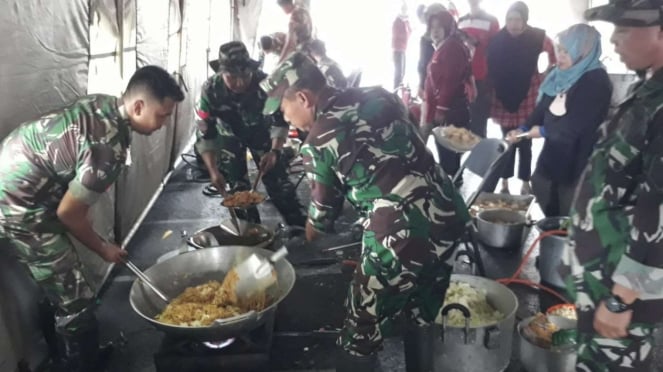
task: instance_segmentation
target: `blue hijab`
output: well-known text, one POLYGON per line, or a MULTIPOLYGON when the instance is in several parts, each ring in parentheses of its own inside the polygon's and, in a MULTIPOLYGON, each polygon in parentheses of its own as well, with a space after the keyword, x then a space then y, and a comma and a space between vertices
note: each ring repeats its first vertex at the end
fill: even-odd
POLYGON ((559 34, 559 43, 566 50, 573 62, 573 66, 566 70, 561 70, 556 67, 548 73, 540 88, 537 103, 541 99, 544 94, 553 97, 567 91, 587 72, 604 67, 600 61, 600 57, 602 53, 601 42, 601 34, 593 27, 586 24, 576 24, 559 34))

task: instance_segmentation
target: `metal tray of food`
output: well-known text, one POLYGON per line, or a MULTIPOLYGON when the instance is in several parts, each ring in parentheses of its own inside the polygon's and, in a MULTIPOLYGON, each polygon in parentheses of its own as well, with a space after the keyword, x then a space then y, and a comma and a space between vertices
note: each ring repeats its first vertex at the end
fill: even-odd
POLYGON ((437 127, 432 130, 433 136, 438 144, 454 152, 463 153, 471 150, 481 141, 481 137, 478 136, 466 129, 453 126, 446 126, 444 127, 437 127))
POLYGON ((481 192, 469 209, 470 214, 474 217, 483 210, 500 209, 514 210, 523 214, 528 218, 530 215, 531 209, 535 199, 533 195, 515 195, 481 192))

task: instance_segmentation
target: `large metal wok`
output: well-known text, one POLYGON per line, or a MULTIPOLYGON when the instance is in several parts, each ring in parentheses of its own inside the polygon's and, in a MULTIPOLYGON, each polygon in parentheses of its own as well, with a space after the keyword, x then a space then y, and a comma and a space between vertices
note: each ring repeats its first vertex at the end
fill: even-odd
MULTIPOLYGON (((166 304, 138 279, 133 284, 130 291, 130 303, 135 312, 159 329, 170 335, 186 338, 197 341, 220 341, 246 333, 260 326, 275 312, 277 304, 286 297, 293 287, 295 280, 295 273, 291 264, 285 259, 277 262, 275 266, 278 281, 278 285, 272 287, 268 292, 268 296, 274 299, 270 306, 259 312, 252 311, 235 317, 218 321, 209 326, 201 327, 192 327, 176 326, 163 323, 153 319, 165 309, 166 304)), ((244 246, 224 246, 202 249, 185 253, 166 260, 155 265, 144 271, 154 284, 170 298, 174 298, 183 292, 186 288, 206 283, 210 280, 222 281, 226 274, 238 260, 242 260, 254 253, 269 257, 272 252, 264 249, 244 246)))

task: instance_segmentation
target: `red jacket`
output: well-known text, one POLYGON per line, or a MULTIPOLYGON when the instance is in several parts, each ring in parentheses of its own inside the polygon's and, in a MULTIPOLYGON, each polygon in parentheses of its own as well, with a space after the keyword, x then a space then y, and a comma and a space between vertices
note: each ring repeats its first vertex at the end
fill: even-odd
POLYGON ((446 123, 465 128, 469 123, 469 102, 466 90, 471 81, 471 68, 469 51, 458 35, 454 35, 445 41, 435 52, 428 67, 428 71, 425 83, 425 99, 427 107, 426 114, 426 123, 432 123, 438 111, 445 114, 446 123))
POLYGON ((392 31, 392 47, 394 51, 405 52, 407 48, 407 44, 411 33, 411 27, 409 21, 407 17, 402 17, 398 16, 393 22, 392 31))
POLYGON ((476 15, 464 15, 459 21, 458 27, 473 40, 474 46, 474 54, 472 62, 472 68, 473 74, 476 80, 485 80, 487 76, 487 70, 486 55, 488 44, 494 35, 498 33, 500 29, 498 20, 494 17, 483 11, 476 15))

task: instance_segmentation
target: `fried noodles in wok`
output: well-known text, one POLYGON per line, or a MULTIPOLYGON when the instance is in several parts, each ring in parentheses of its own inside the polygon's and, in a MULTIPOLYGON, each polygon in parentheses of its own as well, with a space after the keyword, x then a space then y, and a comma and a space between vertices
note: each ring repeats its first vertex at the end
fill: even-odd
POLYGON ((162 313, 154 319, 164 323, 179 326, 202 327, 211 325, 215 320, 228 318, 246 313, 252 310, 260 311, 266 308, 271 301, 265 292, 260 293, 245 301, 240 301, 235 294, 235 287, 238 277, 235 271, 231 270, 222 283, 217 281, 210 281, 204 284, 188 288, 170 303, 162 313))
POLYGON ((255 205, 260 203, 265 200, 265 196, 259 193, 250 191, 240 191, 227 196, 223 199, 222 205, 226 207, 246 207, 255 205))

